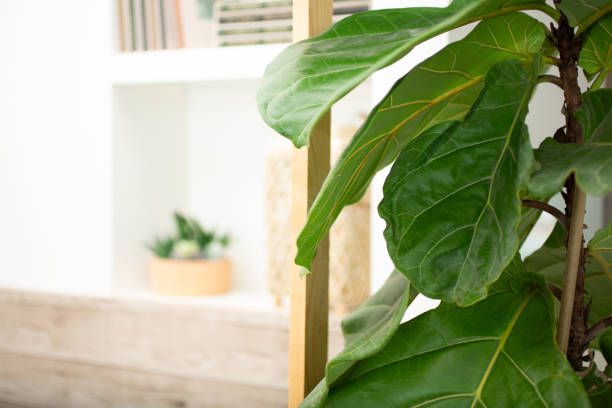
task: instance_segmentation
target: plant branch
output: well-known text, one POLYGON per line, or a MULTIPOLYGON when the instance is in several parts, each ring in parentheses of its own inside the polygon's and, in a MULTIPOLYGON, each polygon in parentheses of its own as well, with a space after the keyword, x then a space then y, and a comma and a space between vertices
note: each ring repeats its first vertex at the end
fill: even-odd
POLYGON ((522 206, 526 207, 538 209, 546 212, 555 217, 566 230, 568 229, 568 218, 563 212, 556 208, 546 203, 540 201, 534 200, 527 200, 522 200, 522 206))
POLYGON ((553 20, 558 21, 561 15, 559 11, 552 7, 545 4, 538 7, 534 9, 536 9, 541 11, 550 16, 553 20))
MULTIPOLYGON (((583 344, 586 331, 584 301, 584 247, 583 230, 586 202, 586 193, 579 188, 573 175, 566 181, 566 215, 568 219, 568 234, 566 244, 566 261, 563 282, 561 303, 556 338, 559 347, 566 355, 574 370, 581 371, 582 367, 583 344)), ((559 75, 563 85, 564 96, 565 134, 562 142, 583 144, 582 129, 580 123, 576 120, 574 113, 582 104, 581 92, 578 82, 578 70, 577 66, 578 56, 582 47, 582 38, 575 36, 575 30, 570 25, 566 16, 562 13, 557 27, 550 27, 559 53, 559 75)), ((555 0, 556 7, 560 0, 555 0)))
POLYGON ((561 89, 565 89, 563 87, 563 83, 559 77, 552 75, 539 75, 537 79, 538 79, 538 82, 547 82, 553 84, 557 86, 561 89))
POLYGON ((552 294, 560 301, 561 299, 562 291, 560 288, 553 284, 549 283, 547 283, 547 287, 552 294))
POLYGON ((597 337, 597 335, 607 328, 612 326, 612 316, 608 316, 595 324, 587 330, 584 343, 585 348, 591 341, 597 337))
POLYGON ((552 65, 558 66, 561 64, 561 60, 559 58, 552 56, 545 56, 542 58, 544 63, 552 65))
POLYGON ((570 222, 569 225, 569 237, 567 247, 567 253, 562 292, 557 335, 557 342, 561 350, 565 353, 567 352, 573 311, 575 294, 581 255, 583 247, 583 233, 584 217, 586 205, 586 193, 576 185, 574 190, 570 222))

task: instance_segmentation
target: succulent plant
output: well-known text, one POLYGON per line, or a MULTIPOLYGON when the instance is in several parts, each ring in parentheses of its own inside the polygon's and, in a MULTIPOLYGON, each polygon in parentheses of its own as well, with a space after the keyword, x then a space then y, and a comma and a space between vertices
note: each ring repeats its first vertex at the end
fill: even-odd
POLYGON ((230 240, 228 235, 218 235, 214 232, 204 230, 198 221, 193 218, 188 218, 176 211, 173 216, 175 222, 176 234, 166 237, 156 237, 153 243, 146 245, 157 257, 162 258, 188 259, 209 258, 217 258, 221 256, 223 249, 229 245, 230 240))

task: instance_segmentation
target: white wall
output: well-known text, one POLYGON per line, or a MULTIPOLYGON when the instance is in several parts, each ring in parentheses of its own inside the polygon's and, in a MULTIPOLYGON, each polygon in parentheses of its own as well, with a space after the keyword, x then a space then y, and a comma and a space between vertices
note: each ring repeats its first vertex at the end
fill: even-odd
POLYGON ((139 290, 149 287, 148 265, 151 255, 145 244, 151 243, 157 235, 164 237, 174 230, 172 215, 175 210, 185 211, 189 209, 189 181, 187 121, 187 87, 180 85, 140 85, 116 87, 113 93, 113 204, 113 287, 117 290, 139 290))
POLYGON ((110 288, 111 185, 110 180, 110 88, 105 81, 106 64, 111 42, 109 2, 74 0, 2 0, 0 4, 0 47, 2 54, 0 65, 0 238, 0 286, 19 287, 61 291, 108 292, 110 288))
POLYGON ((187 120, 189 143, 188 155, 189 175, 189 209, 206 227, 229 233, 232 240, 228 252, 234 266, 234 287, 238 289, 266 290, 265 273, 266 269, 265 214, 264 161, 268 146, 280 137, 261 120, 256 107, 255 94, 260 80, 210 82, 189 86, 189 110, 187 120))

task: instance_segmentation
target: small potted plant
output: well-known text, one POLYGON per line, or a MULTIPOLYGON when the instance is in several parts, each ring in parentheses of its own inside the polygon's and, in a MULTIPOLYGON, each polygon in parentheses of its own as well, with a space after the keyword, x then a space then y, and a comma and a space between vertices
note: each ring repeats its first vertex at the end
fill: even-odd
POLYGON ((182 295, 194 296, 223 293, 229 291, 231 284, 231 262, 222 256, 223 249, 230 243, 227 235, 219 236, 213 232, 205 231, 195 219, 188 218, 175 211, 174 216, 176 227, 176 234, 168 237, 157 237, 152 244, 146 246, 155 254, 150 263, 151 282, 153 291, 161 294, 182 295))

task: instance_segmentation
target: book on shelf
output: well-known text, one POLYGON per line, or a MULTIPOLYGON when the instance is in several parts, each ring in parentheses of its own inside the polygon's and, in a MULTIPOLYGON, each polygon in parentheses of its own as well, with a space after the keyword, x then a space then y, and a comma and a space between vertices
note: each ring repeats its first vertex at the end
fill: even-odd
POLYGON ((117 0, 117 13, 119 36, 119 49, 123 52, 186 48, 196 48, 216 45, 214 26, 212 19, 212 13, 206 13, 206 3, 210 3, 211 9, 213 0, 117 0))
MULTIPOLYGON (((226 46, 292 42, 292 0, 117 0, 117 7, 119 49, 124 52, 217 46, 226 46)), ((334 23, 354 13, 369 10, 371 6, 371 0, 334 0, 334 23)))
MULTIPOLYGON (((228 46, 273 43, 287 43, 292 41, 292 0, 218 0, 215 4, 215 19, 217 27, 218 46, 228 46)), ((369 10, 371 6, 371 0, 333 0, 333 21, 336 22, 354 13, 369 10)))

